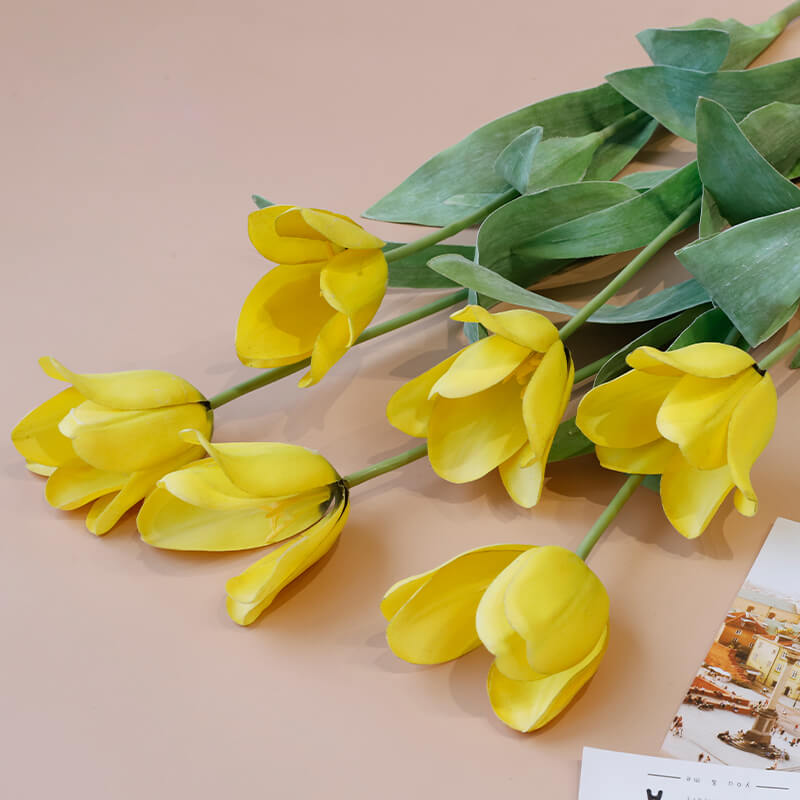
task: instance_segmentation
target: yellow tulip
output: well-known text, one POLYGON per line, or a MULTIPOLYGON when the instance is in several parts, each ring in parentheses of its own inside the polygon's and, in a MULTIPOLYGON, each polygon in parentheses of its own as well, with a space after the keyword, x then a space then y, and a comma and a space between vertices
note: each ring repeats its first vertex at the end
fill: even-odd
POLYGON ((595 444, 599 462, 606 468, 632 474, 661 474, 660 493, 664 511, 671 524, 686 538, 695 538, 703 532, 727 495, 735 487, 735 506, 742 515, 751 516, 757 511, 757 498, 750 479, 751 468, 771 437, 776 421, 777 397, 771 377, 760 369, 745 351, 722 343, 699 343, 664 353, 651 347, 639 347, 627 356, 627 363, 633 369, 616 379, 593 388, 582 400, 577 410, 577 426, 595 444))
POLYGON ((548 319, 532 311, 518 309, 493 314, 478 306, 469 306, 451 316, 458 321, 479 323, 493 334, 469 345, 400 388, 389 401, 387 415, 390 423, 408 435, 427 438, 430 463, 438 475, 451 482, 462 483, 478 479, 497 467, 510 497, 522 507, 533 507, 540 499, 548 454, 572 389, 574 366, 568 351, 559 339, 557 329, 548 319))
POLYGON ((228 551, 257 548, 296 537, 259 560, 227 584, 227 608, 232 619, 242 625, 249 625, 267 608, 282 589, 322 557, 336 542, 349 514, 349 492, 336 471, 322 456, 305 448, 286 444, 257 442, 212 444, 198 431, 184 431, 185 441, 202 445, 210 457, 165 475, 144 503, 136 520, 143 541, 156 547, 175 550, 228 551))
POLYGON ((33 472, 48 477, 45 493, 48 502, 59 509, 70 510, 92 503, 86 519, 87 528, 96 535, 105 534, 116 524, 125 512, 145 497, 161 476, 202 455, 202 449, 187 443, 179 437, 179 431, 190 426, 211 434, 213 416, 205 397, 188 382, 167 372, 147 370, 97 374, 74 374, 53 358, 44 357, 39 362, 47 376, 73 384, 39 406, 24 417, 12 431, 12 441, 33 472))
POLYGON ((382 251, 384 242, 366 231, 351 219, 328 211, 282 205, 264 208, 250 214, 248 224, 250 240, 259 252, 277 265, 258 282, 246 299, 237 324, 236 347, 240 360, 248 366, 262 368, 289 365, 311 358, 310 371, 300 380, 300 387, 317 383, 354 343, 375 315, 384 297, 388 278, 388 266, 382 251))
POLYGON ((388 621, 387 642, 394 653, 410 663, 433 664, 456 658, 482 644, 496 657, 489 671, 487 686, 490 701, 497 716, 510 727, 525 732, 541 728, 560 713, 596 671, 607 647, 609 602, 603 585, 578 556, 562 548, 519 545, 498 545, 469 550, 431 571, 397 582, 386 594, 380 608, 388 621))

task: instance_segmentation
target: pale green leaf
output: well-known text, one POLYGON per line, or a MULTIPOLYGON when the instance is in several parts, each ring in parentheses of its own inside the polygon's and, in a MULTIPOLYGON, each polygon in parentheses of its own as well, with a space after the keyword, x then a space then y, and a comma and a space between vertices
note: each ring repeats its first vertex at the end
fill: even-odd
POLYGON ((500 177, 522 194, 526 192, 537 149, 542 139, 543 129, 539 126, 534 126, 513 139, 497 158, 495 165, 495 170, 500 177))

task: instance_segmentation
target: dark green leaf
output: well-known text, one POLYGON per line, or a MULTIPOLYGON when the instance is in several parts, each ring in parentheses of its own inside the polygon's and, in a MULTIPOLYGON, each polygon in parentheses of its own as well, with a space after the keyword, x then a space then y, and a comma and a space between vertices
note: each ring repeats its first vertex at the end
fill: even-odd
POLYGON ((661 474, 653 474, 651 475, 646 475, 641 485, 646 488, 657 493, 660 493, 660 488, 661 474))
POLYGON ((714 72, 721 68, 730 48, 730 37, 727 31, 712 26, 707 28, 681 28, 647 29, 637 34, 637 38, 647 52, 654 64, 676 66, 708 72, 714 72))
POLYGON ((704 187, 702 194, 702 198, 701 211, 699 225, 699 238, 704 239, 715 235, 723 230, 726 226, 726 222, 720 213, 716 202, 712 194, 704 187))
MULTIPOLYGON (((493 271, 455 255, 443 255, 429 261, 429 267, 462 286, 473 289, 481 295, 522 307, 574 316, 579 309, 522 288, 493 271)), ((604 305, 590 317, 589 322, 612 324, 624 324, 662 318, 709 301, 708 293, 695 281, 689 280, 622 306, 604 305)))
POLYGON ((663 169, 658 170, 634 172, 618 179, 618 182, 622 183, 640 192, 646 191, 656 186, 676 173, 678 169, 663 169))
POLYGON ((534 157, 543 135, 543 130, 541 126, 534 126, 513 139, 497 158, 495 165, 495 170, 500 177, 522 194, 526 192, 533 165, 534 157))
POLYGON ((794 355, 794 356, 790 364, 790 369, 795 369, 800 368, 800 350, 794 355))
POLYGON ((633 124, 624 126, 604 141, 597 150, 594 157, 582 180, 591 181, 610 180, 618 174, 636 155, 649 140, 658 127, 658 122, 645 114, 633 124))
MULTIPOLYGON (((544 100, 497 119, 478 129, 461 141, 438 154, 421 166, 399 186, 365 212, 368 218, 442 226, 455 221, 507 190, 509 184, 495 172, 494 165, 498 156, 516 137, 535 126, 543 127, 545 138, 582 136, 608 126, 633 111, 634 107, 609 86, 604 84, 594 88, 566 94, 544 100)), ((619 157, 616 163, 608 162, 618 171, 624 164, 617 166, 619 157)), ((609 179, 616 172, 602 176, 609 179)))
POLYGON ((632 102, 647 112, 674 133, 692 141, 696 140, 695 109, 698 98, 702 96, 715 100, 725 106, 737 121, 755 109, 774 101, 800 103, 800 58, 749 70, 705 72, 671 66, 654 66, 624 70, 607 76, 609 83, 632 102))
MULTIPOLYGON (((711 100, 700 98, 697 105, 696 120, 698 139, 698 166, 705 190, 711 193, 722 216, 734 225, 750 219, 800 207, 800 189, 781 175, 753 145, 725 108, 711 100)), ((783 106, 795 109, 796 122, 793 139, 798 142, 792 164, 800 152, 800 137, 796 133, 800 128, 800 106, 783 106)))
POLYGON ((252 194, 251 197, 256 206, 260 209, 268 207, 275 204, 273 203, 262 196, 256 194, 252 194))
MULTIPOLYGON (((473 260, 475 253, 475 247, 470 245, 438 244, 429 247, 389 264, 389 286, 404 288, 448 288, 454 286, 454 283, 429 269, 426 263, 433 257, 446 253, 455 253, 468 259, 473 260)), ((399 246, 403 243, 389 242, 384 248, 385 253, 399 246)))
POLYGON ((735 328, 722 310, 718 308, 712 308, 696 318, 675 340, 668 349, 673 350, 701 342, 727 342, 735 328))
POLYGON ((570 419, 562 421, 557 430, 548 459, 548 463, 553 463, 593 452, 594 444, 577 428, 574 416, 570 419))
POLYGON ((640 346, 652 346, 660 349, 674 340, 676 336, 686 329, 687 325, 703 313, 704 306, 699 306, 685 310, 679 314, 658 324, 635 339, 612 355, 595 375, 594 386, 611 380, 629 370, 625 359, 628 354, 640 346))
POLYGON ((695 242, 676 253, 677 257, 709 292, 713 300, 726 314, 751 345, 755 346, 776 332, 795 313, 800 295, 800 208, 744 222, 713 237, 695 242))

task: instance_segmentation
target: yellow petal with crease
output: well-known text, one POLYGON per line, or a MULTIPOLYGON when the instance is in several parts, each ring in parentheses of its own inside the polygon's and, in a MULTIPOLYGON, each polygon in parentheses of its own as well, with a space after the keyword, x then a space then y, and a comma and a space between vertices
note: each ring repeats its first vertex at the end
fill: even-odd
POLYGON ((545 474, 545 463, 537 460, 530 445, 526 442, 520 450, 508 459, 499 465, 499 471, 502 482, 512 500, 524 508, 531 508, 537 504, 541 496, 545 474))
POLYGON ((487 330, 519 345, 541 353, 545 352, 558 338, 558 330, 548 319, 535 312, 523 309, 516 309, 496 313, 492 313, 478 305, 469 305, 451 315, 451 319, 463 322, 473 322, 483 325, 487 330))
POLYGON ((248 218, 248 232, 251 243, 261 255, 273 262, 284 264, 298 264, 306 262, 325 260, 333 255, 333 251, 329 243, 323 239, 309 238, 307 234, 301 237, 288 235, 281 236, 276 229, 276 220, 284 214, 291 211, 293 207, 284 205, 282 206, 272 206, 252 212, 248 218))
POLYGON ((431 389, 441 376, 445 373, 464 350, 464 348, 405 384, 390 398, 387 407, 387 418, 392 425, 403 432, 416 437, 426 437, 434 400, 430 396, 431 389))
POLYGON ((527 642, 527 660, 532 669, 538 673, 550 675, 570 668, 581 661, 591 652, 608 623, 609 601, 605 588, 597 577, 575 553, 557 546, 537 547, 523 555, 505 593, 505 612, 511 627, 527 642))
POLYGON ((327 239, 340 247, 348 249, 379 249, 383 247, 385 242, 369 233, 351 219, 322 210, 303 208, 300 212, 304 221, 327 239))
POLYGON ((477 341, 464 348, 446 372, 436 382, 431 388, 430 395, 438 394, 447 398, 462 398, 487 389, 505 379, 531 355, 531 348, 523 347, 498 335, 493 335, 477 341))
POLYGON ((85 400, 75 387, 70 387, 50 398, 26 415, 12 430, 11 436, 14 446, 27 461, 46 467, 57 467, 75 458, 72 442, 57 429, 61 420, 71 409, 81 404, 85 400))
POLYGON ((463 483, 482 477, 517 452, 527 438, 521 407, 520 388, 516 381, 508 381, 467 397, 456 399, 436 397, 428 426, 428 456, 434 471, 446 480, 456 483, 463 483))
POLYGON ((727 344, 712 342, 701 342, 671 351, 661 351, 649 346, 638 347, 625 358, 630 367, 655 375, 670 376, 679 376, 686 374, 708 378, 723 378, 732 376, 750 367, 755 363, 752 357, 739 348, 727 344))
POLYGON ((184 440, 201 445, 217 463, 231 482, 244 492, 254 496, 269 498, 287 497, 332 484, 339 480, 338 474, 323 456, 303 447, 281 443, 263 442, 253 442, 213 444, 196 431, 183 431, 184 440))
POLYGON ((397 598, 391 599, 394 593, 405 593, 417 583, 395 585, 387 595, 381 608, 390 619, 386 634, 389 646, 397 656, 412 663, 431 664, 451 660, 475 648, 479 643, 475 625, 475 615, 482 594, 494 578, 527 547, 522 545, 500 545, 480 548, 464 553, 423 576, 416 576, 408 581, 416 581, 426 578, 410 596, 397 609, 397 598))
POLYGON ((84 505, 102 496, 120 490, 128 479, 129 475, 109 472, 96 469, 86 464, 76 463, 76 464, 60 467, 49 477, 45 489, 45 498, 51 506, 64 510, 72 510, 84 505))
POLYGON ((379 304, 385 294, 388 277, 388 265, 381 250, 347 250, 332 258, 320 272, 320 285, 322 293, 329 305, 348 316, 353 316, 362 308, 379 304))
POLYGON ((536 459, 545 465, 551 445, 565 408, 565 398, 569 398, 574 374, 571 358, 567 355, 562 341, 556 341, 547 351, 534 372, 524 391, 522 409, 529 442, 536 459))
POLYGON ((577 427, 596 445, 614 448, 634 448, 661 438, 656 423, 657 414, 663 400, 680 378, 652 375, 634 370, 591 389, 579 402, 576 417, 577 427))
POLYGON ((349 504, 346 492, 326 517, 295 539, 275 549, 263 558, 257 561, 242 573, 226 582, 227 610, 234 622, 241 625, 249 625, 270 605, 279 592, 325 555, 336 542, 349 514, 349 504))
POLYGON ((185 428, 196 428, 209 435, 211 431, 210 414, 204 405, 196 403, 143 410, 115 410, 87 401, 70 411, 60 424, 60 431, 71 439, 76 454, 88 464, 98 469, 113 472, 128 473, 152 467, 163 461, 177 457, 188 448, 178 433, 185 428))
POLYGON ((597 445, 596 452, 598 460, 604 468, 629 474, 661 474, 667 469, 675 456, 679 451, 677 446, 668 440, 661 439, 635 448, 608 448, 597 445))
POLYGON ((482 643, 495 657, 495 665, 505 675, 516 680, 536 680, 543 676, 531 668, 527 661, 526 644, 524 640, 510 625, 505 612, 505 596, 507 588, 520 566, 522 560, 518 558, 511 563, 493 580, 484 593, 479 603, 475 617, 477 633, 482 643))
POLYGON ((714 470, 700 470, 691 466, 682 456, 678 455, 668 469, 663 473, 660 485, 660 492, 663 509, 669 521, 677 531, 687 538, 692 539, 703 533, 721 504, 734 485, 728 465, 714 470))
POLYGON ((336 312, 320 294, 320 273, 325 262, 296 265, 279 265, 266 274, 254 287, 246 298, 237 323, 235 344, 239 358, 246 365, 259 368, 283 366, 301 361, 309 356, 319 333, 336 312))
POLYGON ((203 402, 206 398, 187 381, 171 373, 155 370, 143 370, 90 374, 73 373, 53 357, 43 357, 38 361, 45 373, 50 377, 70 383, 86 400, 118 410, 132 410, 156 408, 203 402))
POLYGON ((561 713, 597 670, 607 647, 608 636, 607 629, 588 656, 579 664, 568 670, 534 681, 515 681, 505 676, 493 665, 488 675, 487 688, 491 704, 495 713, 505 724, 521 732, 528 732, 541 728, 561 713))
POLYGON ((750 472, 753 465, 770 440, 775 426, 777 410, 777 397, 774 385, 769 374, 765 374, 758 382, 741 400, 732 414, 728 431, 727 458, 733 481, 739 490, 735 497, 737 509, 747 516, 752 516, 757 508, 757 498, 750 479, 750 472))
POLYGON ((232 483, 217 463, 211 458, 205 458, 191 464, 183 469, 177 469, 166 474, 159 481, 159 485, 180 500, 191 505, 210 510, 238 510, 248 508, 265 508, 265 501, 263 497, 254 496, 242 490, 232 483))

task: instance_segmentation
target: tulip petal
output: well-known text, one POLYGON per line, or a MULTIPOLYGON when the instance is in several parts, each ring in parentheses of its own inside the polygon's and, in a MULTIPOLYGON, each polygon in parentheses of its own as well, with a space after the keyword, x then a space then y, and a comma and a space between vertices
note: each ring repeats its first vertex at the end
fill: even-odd
POLYGON ((534 681, 516 681, 506 677, 494 664, 490 670, 487 682, 487 688, 491 704, 495 713, 505 724, 518 731, 527 732, 541 728, 562 712, 580 690, 596 672, 607 647, 608 636, 607 628, 594 648, 581 663, 565 671, 534 681))
POLYGON ((83 396, 73 387, 69 387, 47 400, 29 413, 16 425, 11 434, 13 445, 28 462, 44 467, 58 467, 76 458, 71 441, 58 430, 58 424, 70 410, 84 402, 83 396))
POLYGON ((293 206, 277 205, 252 212, 248 218, 248 234, 252 244, 260 254, 269 260, 281 264, 298 264, 308 262, 325 260, 333 255, 333 250, 328 242, 303 230, 304 236, 280 235, 276 229, 276 221, 283 215, 293 210, 293 206))
POLYGON ((519 564, 505 593, 505 612, 511 627, 527 642, 527 661, 535 672, 550 675, 570 668, 579 663, 592 651, 608 623, 609 601, 605 588, 597 577, 575 553, 557 546, 537 547, 520 557, 519 564))
POLYGON ((329 305, 349 317, 354 317, 362 309, 379 305, 385 293, 388 279, 388 265, 381 250, 347 250, 332 258, 320 272, 320 285, 322 293, 329 305))
POLYGON ((282 498, 321 488, 337 482, 340 476, 323 456, 304 447, 282 443, 264 442, 253 442, 212 444, 199 431, 183 431, 184 441, 201 445, 216 462, 231 482, 242 491, 251 495, 266 498, 282 498))
POLYGON ((577 427, 596 445, 614 448, 633 448, 658 440, 660 436, 656 423, 656 416, 663 400, 677 382, 678 378, 653 375, 633 370, 615 379, 594 387, 579 402, 576 417, 577 427))
POLYGON ((464 348, 405 384, 389 399, 386 412, 388 420, 394 427, 411 436, 420 437, 427 436, 428 426, 435 398, 430 397, 432 387, 454 362, 467 348, 464 348))
POLYGON ((77 462, 56 469, 48 479, 45 490, 45 498, 51 506, 64 510, 74 510, 104 495, 117 491, 123 487, 128 479, 129 475, 103 471, 82 463, 77 462))
POLYGON ((661 474, 667 469, 675 456, 679 451, 677 445, 665 439, 659 439, 653 442, 633 448, 608 448, 600 446, 595 447, 598 460, 604 468, 630 474, 661 474))
POLYGON ((669 521, 677 531, 687 538, 692 539, 703 533, 721 504, 734 485, 728 465, 712 470, 701 470, 693 467, 679 454, 661 477, 660 492, 663 509, 669 521))
POLYGON ((502 482, 512 500, 524 508, 531 508, 537 504, 541 496, 545 474, 545 462, 538 461, 527 441, 515 454, 499 465, 499 471, 502 482))
POLYGON ((647 346, 637 348, 625 358, 627 362, 633 368, 653 375, 670 376, 679 376, 686 374, 707 378, 723 378, 732 376, 752 366, 756 362, 744 350, 727 344, 715 342, 701 342, 671 351, 663 351, 647 346))
POLYGON ((210 510, 238 510, 248 508, 265 508, 265 499, 245 492, 232 483, 215 460, 209 457, 195 462, 182 469, 177 469, 166 474, 159 480, 159 485, 180 500, 191 505, 210 510))
POLYGON ((258 560, 239 575, 229 580, 226 585, 228 613, 237 624, 249 626, 270 605, 279 592, 319 560, 333 547, 346 521, 349 511, 349 502, 346 491, 330 512, 320 521, 295 539, 275 549, 266 556, 258 560))
POLYGON ((544 465, 547 461, 547 457, 571 391, 574 373, 572 361, 561 341, 557 339, 547 351, 534 372, 524 391, 522 408, 528 439, 536 459, 544 465))
POLYGON ((435 399, 428 427, 428 456, 434 471, 446 480, 456 483, 463 483, 482 477, 515 454, 527 439, 521 408, 520 388, 516 381, 509 381, 464 398, 452 399, 440 397, 435 399))
POLYGON ((550 320, 535 312, 523 309, 515 309, 507 311, 492 313, 478 305, 469 305, 451 315, 451 319, 463 322, 479 323, 489 331, 517 344, 543 354, 558 338, 558 330, 550 320))
POLYGON ((42 357, 38 363, 49 377, 71 383, 85 400, 117 410, 138 410, 205 402, 206 398, 187 381, 170 373, 157 370, 139 370, 91 374, 73 373, 53 357, 42 357))
POLYGON ((757 498, 750 479, 750 470, 758 457, 767 445, 774 430, 777 411, 777 397, 774 385, 770 376, 766 373, 758 382, 754 388, 743 397, 732 414, 728 431, 727 458, 733 481, 738 488, 735 498, 737 510, 747 516, 751 516, 757 511, 757 498))
POLYGON ((386 635, 389 646, 397 656, 411 663, 422 664, 440 663, 460 656, 478 646, 479 641, 475 626, 475 616, 482 594, 497 575, 522 552, 529 548, 523 545, 498 545, 479 548, 463 553, 428 573, 413 577, 392 587, 384 599, 382 609, 389 620, 386 635), (398 607, 398 600, 419 582, 418 588, 398 607))
POLYGON ((240 360, 248 366, 262 368, 283 366, 301 361, 310 355, 317 337, 325 324, 337 313, 320 294, 320 273, 326 261, 293 266, 284 264, 277 266, 260 279, 246 298, 237 323, 235 346, 240 360))
POLYGON ((507 588, 519 568, 521 561, 518 557, 496 576, 482 596, 475 615, 475 622, 478 636, 483 644, 495 657, 495 666, 506 676, 515 680, 536 680, 544 676, 532 669, 528 663, 525 640, 511 627, 506 616, 504 601, 507 588))
POLYGON ((117 410, 87 401, 72 409, 59 424, 60 431, 71 440, 76 454, 88 464, 98 469, 110 472, 129 473, 153 467, 162 462, 177 457, 188 448, 178 434, 183 428, 196 428, 211 434, 211 414, 204 405, 194 403, 141 410, 117 410))
POLYGON ((300 213, 304 221, 313 229, 338 246, 347 249, 380 249, 384 246, 385 242, 369 233, 351 219, 346 217, 322 210, 303 208, 300 213))
POLYGON ((465 397, 487 389, 508 377, 531 355, 531 350, 497 335, 493 335, 474 342, 463 349, 447 371, 436 382, 430 390, 430 395, 437 394, 450 399, 465 397))

